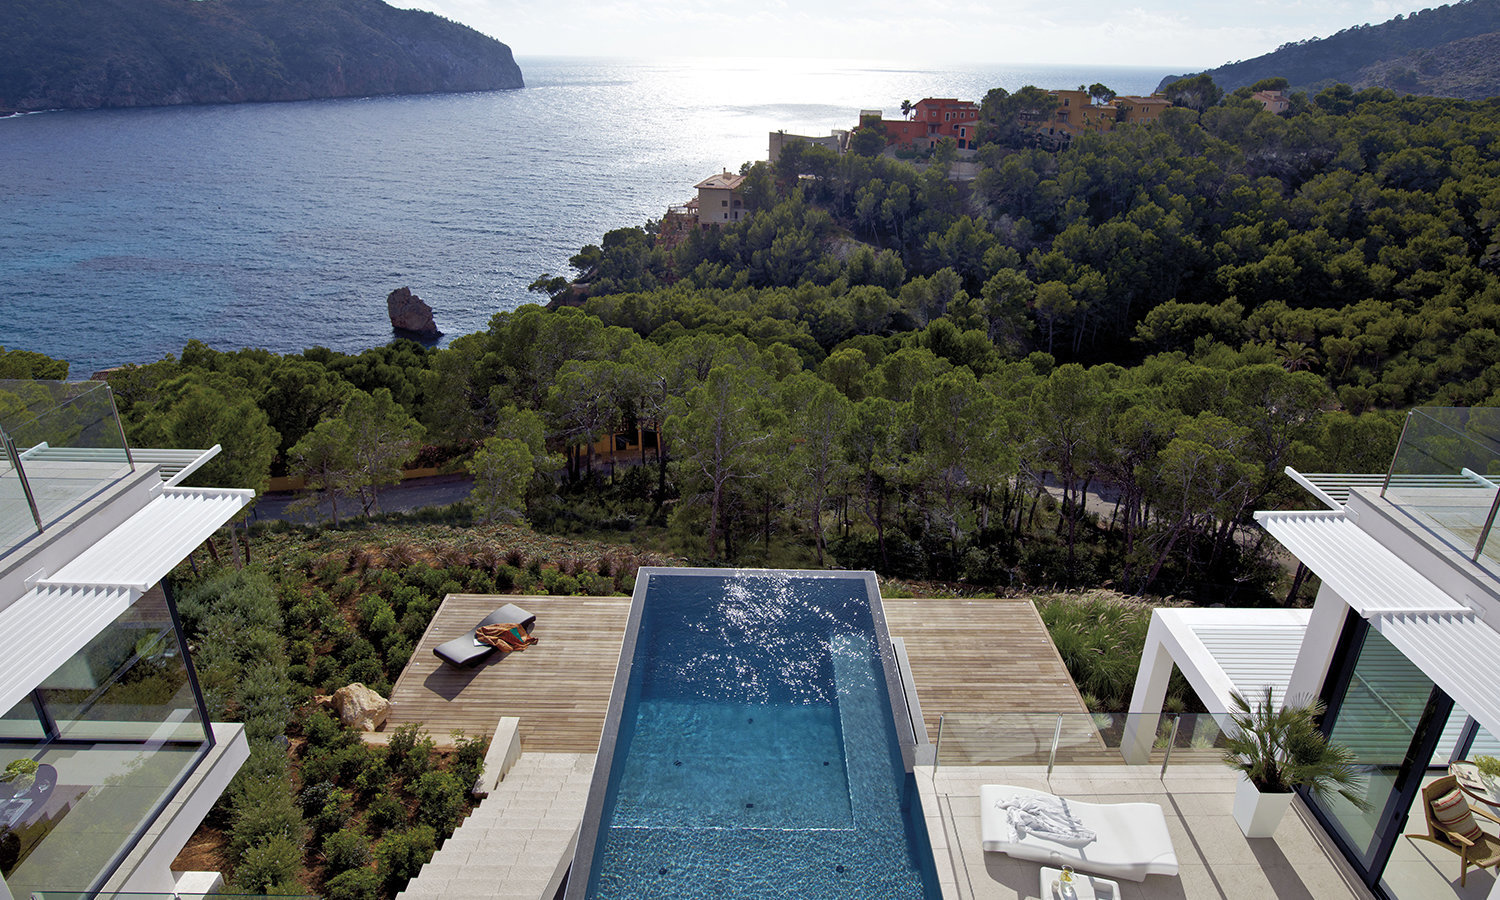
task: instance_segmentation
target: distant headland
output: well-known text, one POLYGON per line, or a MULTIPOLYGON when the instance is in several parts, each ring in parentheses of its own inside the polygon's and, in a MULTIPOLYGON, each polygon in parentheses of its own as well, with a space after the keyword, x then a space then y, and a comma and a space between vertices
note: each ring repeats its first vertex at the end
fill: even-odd
POLYGON ((492 90, 524 87, 523 76, 507 45, 458 23, 425 11, 396 9, 379 0, 126 0, 106 4, 87 0, 36 0, 10 6, 6 53, 0 60, 0 114, 50 109, 80 109, 298 100, 363 96, 492 90))
MULTIPOLYGON (((1206 71, 1220 89, 1230 91, 1271 78, 1286 78, 1288 90, 1314 93, 1342 82, 1356 89, 1375 87, 1413 94, 1483 101, 1500 93, 1500 0, 1460 0, 1460 2, 1396 16, 1382 24, 1353 26, 1328 37, 1290 42, 1263 56, 1226 64, 1206 71)), ((1162 90, 1182 76, 1168 75, 1157 89, 1162 90)))

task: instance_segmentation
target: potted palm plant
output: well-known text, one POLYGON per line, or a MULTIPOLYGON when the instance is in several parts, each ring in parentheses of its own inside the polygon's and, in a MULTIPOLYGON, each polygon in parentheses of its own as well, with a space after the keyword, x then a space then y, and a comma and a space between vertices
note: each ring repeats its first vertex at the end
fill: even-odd
POLYGON ((1327 742, 1316 724, 1326 707, 1316 699, 1302 705, 1275 706, 1269 686, 1262 700, 1253 705, 1238 692, 1231 695, 1235 708, 1230 717, 1234 728, 1226 737, 1224 763, 1241 774, 1233 806, 1235 820, 1247 837, 1271 837, 1298 787, 1306 787, 1322 800, 1337 795, 1363 811, 1371 807, 1362 795, 1363 781, 1355 769, 1353 752, 1341 745, 1327 742))

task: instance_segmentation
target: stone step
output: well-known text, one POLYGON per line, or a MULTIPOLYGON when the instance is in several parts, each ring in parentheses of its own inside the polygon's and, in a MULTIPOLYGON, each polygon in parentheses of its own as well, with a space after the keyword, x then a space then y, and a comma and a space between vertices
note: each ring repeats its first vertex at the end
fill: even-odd
POLYGON ((570 864, 592 774, 592 755, 522 753, 490 792, 398 896, 396 900, 427 900, 431 898, 524 900, 551 900, 570 864))

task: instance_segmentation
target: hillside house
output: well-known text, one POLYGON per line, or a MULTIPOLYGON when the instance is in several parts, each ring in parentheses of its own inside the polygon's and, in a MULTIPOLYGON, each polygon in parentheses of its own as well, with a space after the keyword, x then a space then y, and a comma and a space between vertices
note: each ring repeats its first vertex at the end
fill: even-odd
POLYGON ((884 120, 880 111, 861 111, 861 123, 865 121, 866 113, 873 112, 886 133, 887 144, 891 146, 927 148, 934 146, 945 137, 957 141, 960 149, 974 149, 975 145, 967 142, 969 138, 960 136, 960 126, 978 121, 980 108, 973 102, 947 98, 924 98, 912 107, 910 119, 884 120))

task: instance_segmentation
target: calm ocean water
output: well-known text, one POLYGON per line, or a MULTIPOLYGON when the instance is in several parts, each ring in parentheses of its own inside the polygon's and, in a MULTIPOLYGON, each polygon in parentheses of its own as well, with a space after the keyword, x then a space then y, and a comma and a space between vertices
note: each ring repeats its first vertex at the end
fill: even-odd
POLYGON ((155 360, 197 338, 223 350, 254 345, 285 353, 319 345, 352 352, 392 339, 383 299, 395 287, 408 286, 435 307, 437 323, 450 337, 482 329, 493 314, 539 298, 525 289, 541 273, 572 275, 566 259, 610 229, 640 224, 693 195, 692 185, 713 172, 765 157, 768 131, 820 134, 853 125, 861 108, 881 108, 894 118, 902 100, 944 95, 979 100, 989 87, 1065 87, 1102 81, 1121 93, 1148 93, 1165 71, 1139 68, 909 68, 857 62, 762 60, 636 62, 521 57, 528 88, 504 92, 266 104, 48 113, 0 119, 0 345, 69 359, 74 378, 113 364, 155 360))

